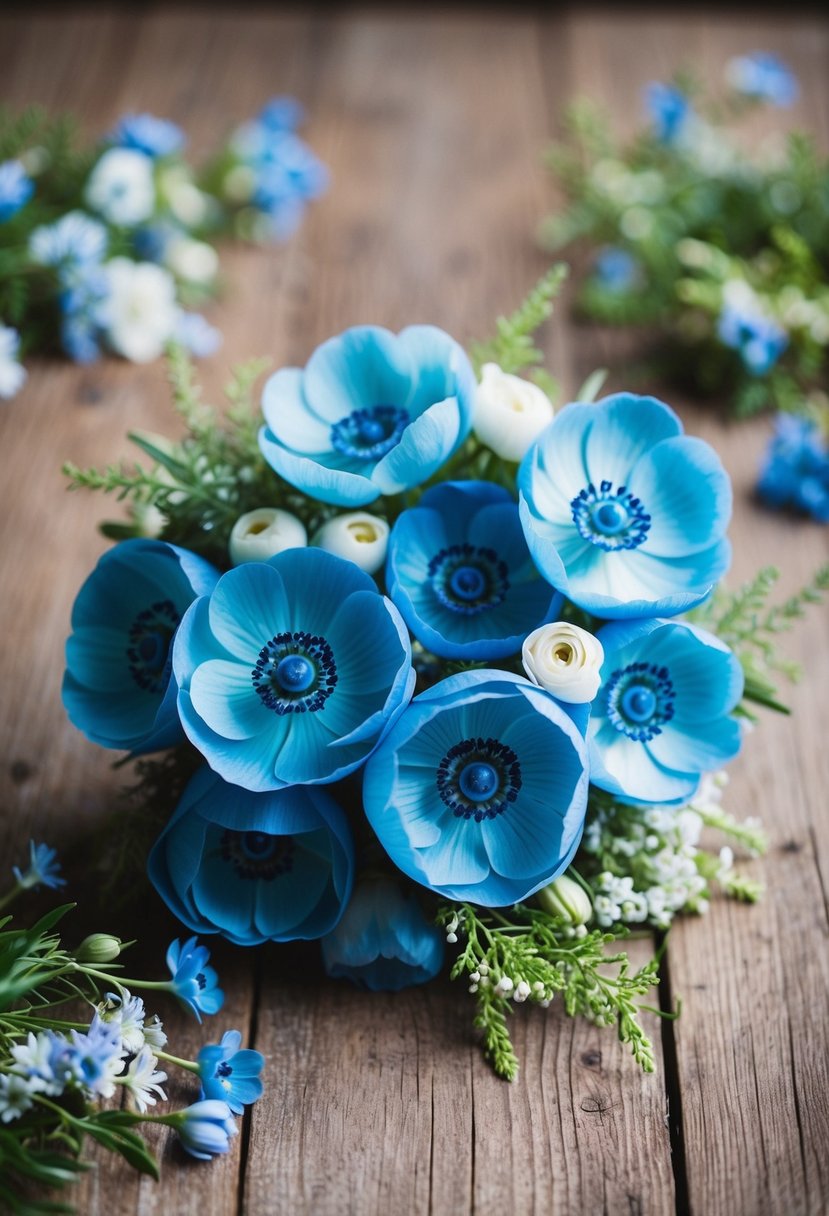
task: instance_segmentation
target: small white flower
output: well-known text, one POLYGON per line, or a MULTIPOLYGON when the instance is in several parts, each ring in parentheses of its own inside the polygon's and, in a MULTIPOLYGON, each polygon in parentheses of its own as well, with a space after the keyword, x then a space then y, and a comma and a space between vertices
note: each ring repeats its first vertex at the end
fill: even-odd
POLYGON ((158 1060, 149 1047, 145 1045, 130 1063, 122 1082, 132 1094, 140 1112, 145 1113, 149 1106, 155 1105, 158 1097, 166 1101, 166 1094, 161 1085, 168 1077, 164 1071, 156 1071, 158 1060))
POLYGON ((152 216, 155 206, 155 190, 152 159, 137 150, 116 147, 104 152, 92 171, 86 187, 85 198, 90 207, 114 225, 122 227, 133 227, 152 216))
POLYGON ((526 981, 522 980, 516 985, 513 995, 514 1002, 521 1003, 526 1001, 531 992, 531 987, 526 981))
POLYGON ((165 1046, 167 1042, 167 1036, 160 1018, 156 1013, 145 1020, 143 1030, 145 1042, 152 1048, 158 1051, 162 1050, 165 1046))
POLYGON ((218 271, 219 261, 215 248, 205 242, 182 236, 173 239, 167 247, 164 260, 168 268, 178 277, 189 282, 202 285, 210 284, 215 278, 218 271))
POLYGON ((604 660, 603 646, 593 634, 575 625, 560 621, 541 626, 528 635, 522 647, 522 662, 528 678, 562 701, 570 703, 586 703, 594 700, 600 685, 600 670, 604 660))
POLYGON ((336 555, 350 560, 367 573, 373 574, 382 567, 385 562, 388 544, 389 526, 385 521, 365 512, 357 511, 332 518, 321 527, 312 539, 312 544, 336 555))
POLYGON ((0 1074, 0 1122, 9 1123, 23 1115, 33 1104, 32 1095, 35 1091, 31 1080, 15 1073, 0 1074))
POLYGON ((16 330, 0 323, 0 399, 9 399, 16 395, 24 383, 27 377, 26 371, 18 361, 19 343, 19 336, 16 330))
POLYGON ((291 513, 279 508, 263 507, 246 513, 239 517, 233 527, 229 541, 229 552, 231 563, 235 566, 252 561, 262 562, 288 549, 301 548, 307 546, 307 532, 301 521, 291 513))
POLYGON ((146 1037, 144 1031, 145 1009, 142 998, 134 996, 124 989, 123 995, 112 993, 107 994, 105 1000, 98 1005, 98 1012, 102 1021, 117 1025, 121 1035, 122 1049, 124 1053, 135 1054, 144 1047, 146 1037))
POLYGON ((110 345, 115 351, 134 362, 148 362, 160 356, 175 330, 179 313, 175 295, 175 283, 168 271, 151 263, 137 263, 120 256, 108 262, 104 268, 107 278, 108 292, 98 318, 110 345))
POLYGON ((496 985, 495 986, 496 991, 504 995, 507 995, 512 992, 514 985, 513 980, 507 976, 501 976, 496 985))
POLYGON ((503 372, 496 363, 488 363, 483 365, 481 380, 476 393, 473 428, 478 439, 505 460, 519 462, 541 432, 553 420, 554 410, 552 402, 538 386, 517 376, 503 372))
POLYGON ((457 934, 451 931, 446 933, 446 942, 449 944, 456 944, 458 940, 457 934))

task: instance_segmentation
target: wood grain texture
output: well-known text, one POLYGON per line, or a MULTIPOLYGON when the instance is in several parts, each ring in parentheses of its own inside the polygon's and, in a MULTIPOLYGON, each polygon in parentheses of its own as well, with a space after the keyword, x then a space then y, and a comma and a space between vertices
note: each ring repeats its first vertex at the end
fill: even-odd
MULTIPOLYGON (((616 1213, 821 1212, 827 1205, 829 977, 824 849, 829 839, 822 795, 829 777, 821 701, 826 672, 826 614, 814 613, 792 644, 811 671, 793 695, 794 719, 765 722, 734 767, 728 806, 763 818, 773 839, 770 858, 752 869, 770 885, 759 910, 717 902, 707 918, 685 922, 672 933, 668 957, 672 990, 685 998, 683 1017, 666 1031, 670 1050, 656 1077, 643 1077, 611 1034, 568 1021, 559 1011, 518 1010, 513 1025, 523 1073, 512 1087, 494 1079, 474 1045, 465 995, 445 984, 392 996, 367 996, 323 979, 311 953, 275 948, 217 952, 229 1005, 210 1029, 248 1028, 268 1060, 268 1090, 230 1157, 207 1168, 190 1166, 170 1139, 160 1137, 165 1187, 158 1188, 104 1157, 75 1195, 83 1213, 322 1213, 616 1213), (666 1115, 668 1090, 681 1154, 676 1185, 666 1115)), ((287 248, 223 250, 227 294, 210 315, 225 333, 225 349, 203 365, 205 384, 214 393, 232 362, 256 353, 300 364, 319 341, 350 324, 434 322, 464 340, 485 334, 546 266, 533 234, 552 197, 538 156, 566 100, 586 91, 610 107, 621 130, 637 125, 641 84, 688 61, 713 74, 748 41, 784 54, 800 76, 804 94, 797 110, 777 123, 806 122, 827 140, 826 27, 809 18, 746 26, 741 18, 639 15, 609 9, 557 16, 427 10, 414 14, 170 10, 114 11, 98 8, 0 19, 0 88, 6 100, 75 108, 89 133, 105 130, 123 110, 147 108, 183 123, 197 155, 274 92, 294 92, 310 109, 309 139, 332 168, 332 189, 287 248)), ((113 803, 121 778, 64 720, 59 699, 63 643, 73 594, 104 546, 93 527, 104 511, 100 500, 64 494, 57 471, 62 459, 101 464, 126 453, 127 428, 170 429, 164 369, 107 362, 86 370, 44 360, 22 395, 0 412, 3 578, 0 617, 2 855, 8 857, 34 832, 62 848, 75 893, 82 893, 88 836, 113 803)), ((749 495, 766 432, 762 422, 732 427, 679 401, 689 429, 716 443, 735 482, 735 578, 770 560, 781 567, 787 591, 804 581, 826 553, 825 530, 761 512, 749 495)), ((562 311, 546 337, 550 365, 571 392, 591 368, 624 349, 624 341, 571 325, 562 311)), ((175 1015, 170 1020, 174 1052, 196 1052, 207 1032, 175 1015)), ((140 932, 164 942, 176 931, 149 894, 140 932)), ((651 947, 634 943, 640 963, 651 947)))

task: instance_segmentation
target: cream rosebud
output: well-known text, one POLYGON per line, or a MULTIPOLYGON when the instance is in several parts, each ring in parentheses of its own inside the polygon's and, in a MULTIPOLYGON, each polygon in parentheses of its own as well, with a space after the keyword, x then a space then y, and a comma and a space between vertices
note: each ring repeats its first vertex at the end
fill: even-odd
POLYGON ((541 432, 553 419, 554 409, 552 402, 538 386, 517 376, 505 373, 494 362, 483 365, 481 380, 477 390, 473 426, 478 439, 505 460, 519 462, 541 432))
POLYGON ((85 938, 76 949, 75 957, 78 962, 90 964, 99 964, 113 961, 118 958, 121 952, 122 941, 118 937, 104 933, 95 933, 85 938))
POLYGON ((577 704, 588 703, 594 699, 600 686, 600 671, 604 658, 603 646, 593 634, 575 625, 564 622, 553 622, 540 627, 527 636, 522 647, 522 662, 528 678, 563 702, 577 704))
POLYGON ((334 517, 323 525, 312 539, 313 544, 327 551, 351 561, 368 574, 373 574, 380 569, 385 561, 388 544, 389 526, 385 521, 367 513, 358 511, 334 517))
POLYGON ((218 271, 219 262, 217 253, 213 247, 205 242, 186 237, 179 237, 170 242, 165 255, 166 266, 179 278, 195 284, 208 284, 213 281, 218 271))
POLYGON ((232 565, 237 566, 249 561, 265 561, 284 550, 305 547, 307 543, 307 532, 301 521, 289 512, 278 508, 263 507, 243 514, 234 524, 229 541, 229 553, 232 565))
POLYGON ((583 925, 592 918, 593 910, 591 899, 581 885, 565 875, 561 876, 535 894, 540 907, 551 915, 567 920, 574 926, 583 925))

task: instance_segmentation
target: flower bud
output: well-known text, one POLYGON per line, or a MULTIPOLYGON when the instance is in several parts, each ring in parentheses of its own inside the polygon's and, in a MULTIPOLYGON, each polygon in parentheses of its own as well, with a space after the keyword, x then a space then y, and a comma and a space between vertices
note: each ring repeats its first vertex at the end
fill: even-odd
POLYGON ((166 252, 165 261, 167 266, 178 278, 197 284, 210 284, 218 272, 218 256, 214 248, 205 242, 186 237, 180 237, 171 241, 166 252))
POLYGON ((545 427, 553 420, 554 410, 552 402, 537 385, 513 375, 504 373, 495 362, 483 365, 481 381, 477 390, 473 426, 478 439, 505 460, 518 462, 545 427))
POLYGON ((385 521, 367 513, 357 511, 333 518, 323 525, 312 539, 312 544, 338 556, 348 559, 368 574, 373 574, 380 569, 385 561, 388 543, 389 527, 385 521))
POLYGON ((567 920, 572 925, 582 925, 590 919, 593 913, 593 906, 589 896, 580 884, 563 874, 553 882, 536 893, 536 898, 540 906, 551 915, 567 920))
POLYGON ((122 942, 118 937, 104 933, 96 933, 86 937, 75 950, 75 957, 78 962, 90 964, 98 964, 112 962, 120 956, 122 942))
POLYGON ((234 524, 229 541, 229 553, 232 565, 237 566, 250 561, 265 561, 286 549, 306 547, 307 543, 306 529, 300 520, 290 513, 278 508, 263 507, 243 514, 234 524))
POLYGON ((601 682, 600 672, 604 659, 603 646, 593 634, 575 625, 560 621, 543 625, 528 635, 522 647, 522 662, 528 678, 563 702, 578 704, 589 703, 596 697, 601 682))

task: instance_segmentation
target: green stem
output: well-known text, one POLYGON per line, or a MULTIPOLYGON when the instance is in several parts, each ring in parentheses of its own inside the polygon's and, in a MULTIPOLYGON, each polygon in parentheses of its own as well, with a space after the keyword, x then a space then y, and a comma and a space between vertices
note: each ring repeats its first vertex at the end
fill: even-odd
POLYGON ((158 1058, 173 1064, 181 1068, 196 1074, 200 1072, 199 1065, 195 1062, 186 1060, 160 1050, 155 1053, 158 1058))
POLYGON ((20 883, 16 883, 14 887, 0 897, 0 909, 2 909, 13 901, 20 893, 24 888, 20 883))

